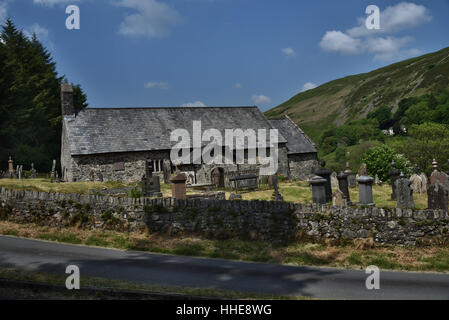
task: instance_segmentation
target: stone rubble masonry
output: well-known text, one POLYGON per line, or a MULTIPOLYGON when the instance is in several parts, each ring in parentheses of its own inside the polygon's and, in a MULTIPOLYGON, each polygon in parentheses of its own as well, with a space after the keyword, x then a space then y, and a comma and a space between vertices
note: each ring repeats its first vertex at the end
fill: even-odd
POLYGON ((0 191, 0 219, 18 223, 35 223, 48 226, 59 227, 78 225, 91 230, 141 231, 158 232, 173 234, 194 234, 221 239, 233 237, 283 243, 305 238, 316 241, 333 240, 350 240, 360 238, 373 238, 376 243, 385 244, 413 245, 431 239, 447 238, 449 234, 449 215, 447 211, 439 210, 387 209, 372 207, 337 207, 325 205, 295 204, 286 202, 213 200, 199 199, 176 200, 171 198, 126 198, 106 196, 52 193, 20 190, 10 190, 3 188, 0 191))

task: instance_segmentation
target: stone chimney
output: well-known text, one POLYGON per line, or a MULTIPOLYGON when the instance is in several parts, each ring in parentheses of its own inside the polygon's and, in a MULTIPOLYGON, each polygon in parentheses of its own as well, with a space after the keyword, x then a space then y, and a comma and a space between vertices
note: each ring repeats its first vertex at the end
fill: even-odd
POLYGON ((73 100, 73 89, 71 84, 67 84, 63 83, 61 85, 61 108, 62 114, 63 116, 70 115, 75 115, 75 110, 73 100))

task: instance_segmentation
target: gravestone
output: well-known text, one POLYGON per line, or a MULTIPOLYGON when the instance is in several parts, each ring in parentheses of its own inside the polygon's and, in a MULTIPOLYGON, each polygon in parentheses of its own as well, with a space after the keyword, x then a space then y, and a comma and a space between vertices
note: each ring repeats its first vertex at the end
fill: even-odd
POLYGON ((374 184, 377 185, 381 185, 382 183, 379 178, 378 174, 375 175, 374 184))
POLYGON ((358 174, 359 177, 364 176, 368 176, 367 165, 364 163, 362 163, 359 169, 358 174))
POLYGON ((36 177, 36 173, 37 173, 35 168, 34 167, 34 163, 32 163, 31 166, 30 174, 32 179, 35 179, 36 177))
MULTIPOLYGON (((160 190, 160 177, 157 175, 153 175, 154 167, 154 162, 149 158, 147 158, 145 162, 145 173, 142 178, 142 192, 143 196, 148 197, 161 197, 162 195, 161 191, 160 190)), ((185 185, 185 181, 184 179, 184 183, 185 185)))
POLYGON ((350 188, 355 188, 356 186, 356 176, 352 171, 349 166, 349 162, 347 162, 346 165, 346 170, 344 171, 347 176, 348 182, 349 189, 350 188))
POLYGON ((104 182, 104 177, 102 173, 100 171, 97 175, 100 182, 104 182))
POLYGON ((8 168, 9 178, 12 179, 14 178, 14 172, 13 161, 11 157, 10 155, 8 163, 8 168))
POLYGON ((395 161, 393 161, 392 164, 392 168, 389 172, 390 179, 392 188, 391 200, 395 200, 397 199, 396 194, 396 185, 395 183, 398 178, 399 178, 400 174, 400 170, 398 169, 397 169, 395 161))
POLYGON ((170 160, 165 159, 163 162, 163 172, 164 182, 165 184, 169 184, 170 183, 171 167, 172 167, 171 164, 170 160))
POLYGON ((410 178, 411 187, 415 193, 423 193, 422 186, 422 180, 421 176, 420 176, 415 173, 410 178))
POLYGON ((50 177, 51 183, 53 183, 55 179, 56 175, 55 170, 56 172, 56 160, 53 160, 52 167, 52 169, 50 177))
POLYGON ((436 160, 434 158, 432 165, 434 170, 430 178, 430 184, 434 184, 436 180, 437 181, 438 181, 444 186, 448 189, 449 189, 449 179, 447 175, 443 172, 438 171, 438 164, 436 160))
POLYGON ((93 182, 95 181, 95 173, 92 169, 89 174, 90 181, 93 182))
POLYGON ((421 187, 422 193, 426 193, 427 189, 428 181, 428 179, 425 173, 421 173, 420 177, 422 182, 421 185, 421 187))
POLYGON ((187 178, 186 175, 180 172, 178 172, 172 177, 171 177, 170 181, 172 184, 172 198, 185 200, 187 198, 186 193, 186 182, 187 178))
POLYGON ((19 178, 19 171, 20 167, 18 164, 16 167, 16 178, 19 178))
POLYGON ((326 190, 326 186, 327 180, 319 176, 314 176, 310 181, 310 182, 312 189, 312 193, 313 203, 318 204, 325 204, 327 203, 326 190))
POLYGON ((431 209, 439 209, 443 210, 448 211, 449 194, 449 190, 442 185, 437 179, 433 184, 431 184, 427 190, 428 200, 428 208, 431 209))
POLYGON ((374 178, 367 176, 360 176, 357 181, 359 185, 359 204, 365 205, 374 206, 373 199, 372 187, 374 180, 374 178))
POLYGON ((415 206, 413 196, 413 190, 411 187, 411 181, 408 179, 401 173, 400 178, 395 181, 396 188, 397 202, 397 207, 400 208, 404 209, 409 208, 414 208, 415 206))
POLYGON ((18 175, 18 179, 23 179, 23 166, 21 166, 23 165, 19 166, 18 175))
POLYGON ((347 174, 344 172, 340 172, 338 176, 337 175, 338 183, 338 187, 341 192, 343 192, 344 195, 347 203, 350 204, 350 198, 348 178, 347 174))
MULTIPOLYGON (((233 189, 238 190, 246 190, 257 189, 258 185, 258 176, 249 174, 250 175, 241 175, 230 178, 229 177, 229 181, 233 189)), ((277 175, 272 179, 276 179, 275 185, 277 186, 277 175)), ((217 172, 220 177, 220 174, 218 170, 214 171, 217 172)))
POLYGON ((332 189, 335 189, 339 187, 337 176, 337 173, 336 172, 332 172, 331 177, 331 185, 332 189))
POLYGON ((343 192, 338 189, 334 192, 333 196, 333 200, 332 202, 333 206, 344 207, 348 206, 347 205, 346 197, 345 196, 343 192))
POLYGON ((320 177, 326 180, 325 186, 326 198, 326 202, 331 202, 332 200, 332 194, 331 177, 330 177, 332 172, 329 169, 325 168, 326 163, 323 159, 321 162, 321 168, 317 170, 315 174, 320 177))
POLYGON ((279 191, 278 180, 277 175, 275 175, 274 179, 273 177, 274 191, 272 196, 272 200, 275 201, 284 201, 283 197, 282 196, 279 191))

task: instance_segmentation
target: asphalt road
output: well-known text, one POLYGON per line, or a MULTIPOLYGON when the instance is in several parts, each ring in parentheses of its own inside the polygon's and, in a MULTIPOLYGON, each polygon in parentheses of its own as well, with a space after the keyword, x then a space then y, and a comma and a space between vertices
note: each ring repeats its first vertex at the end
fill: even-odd
POLYGON ((17 268, 32 271, 61 274, 65 274, 66 265, 77 265, 80 269, 81 276, 98 277, 144 283, 148 284, 223 289, 259 293, 285 295, 298 295, 315 298, 328 299, 449 299, 449 275, 439 274, 380 271, 380 290, 367 290, 365 284, 367 276, 364 270, 346 270, 327 268, 297 267, 269 264, 240 262, 217 259, 205 259, 98 248, 54 243, 11 237, 0 236, 0 266, 17 268))

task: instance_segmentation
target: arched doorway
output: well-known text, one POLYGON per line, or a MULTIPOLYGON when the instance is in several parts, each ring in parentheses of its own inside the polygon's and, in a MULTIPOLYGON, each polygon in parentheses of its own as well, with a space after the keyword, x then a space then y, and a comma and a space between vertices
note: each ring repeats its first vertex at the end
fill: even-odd
POLYGON ((213 184, 218 188, 223 188, 225 187, 224 170, 223 168, 214 168, 212 171, 211 176, 212 184, 213 184))

